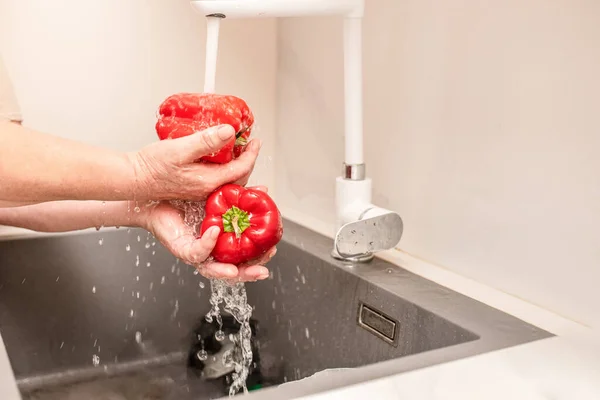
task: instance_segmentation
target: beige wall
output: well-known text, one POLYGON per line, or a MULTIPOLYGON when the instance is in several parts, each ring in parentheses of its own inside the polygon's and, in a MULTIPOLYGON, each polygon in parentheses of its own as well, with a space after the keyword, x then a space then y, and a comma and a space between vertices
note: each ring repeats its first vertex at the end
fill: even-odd
MULTIPOLYGON (((194 11, 187 0, 113 0, 91 1, 67 0, 0 0, 0 49, 13 80, 26 125, 48 132, 96 144, 124 150, 134 150, 157 139, 154 129, 156 108, 166 96, 179 91, 202 91, 204 78, 205 18, 194 11)), ((247 100, 256 115, 258 129, 255 134, 264 140, 262 155, 253 178, 255 182, 272 185, 272 168, 267 168, 274 149, 276 45, 276 20, 227 21, 222 25, 216 91, 239 95, 247 100)))
MULTIPOLYGON (((367 0, 364 38, 365 142, 368 174, 374 179, 375 203, 399 211, 405 220, 405 233, 400 247, 409 253, 588 324, 600 325, 600 233, 600 112, 600 2, 593 0, 511 0, 499 2, 456 0, 367 0)), ((341 21, 335 19, 283 20, 279 25, 278 86, 277 199, 282 205, 333 222, 334 177, 339 174, 343 153, 343 133, 341 21)))

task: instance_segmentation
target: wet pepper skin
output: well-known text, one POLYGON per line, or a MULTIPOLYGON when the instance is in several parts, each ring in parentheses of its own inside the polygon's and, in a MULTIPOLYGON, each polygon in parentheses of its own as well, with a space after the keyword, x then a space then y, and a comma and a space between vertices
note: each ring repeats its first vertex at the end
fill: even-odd
POLYGON ((265 192, 251 188, 247 188, 234 184, 227 184, 218 189, 208 197, 205 209, 206 215, 201 226, 201 235, 210 227, 217 226, 221 229, 221 233, 211 254, 216 261, 237 265, 254 260, 264 254, 281 240, 283 233, 283 228, 281 215, 275 203, 265 192))
POLYGON ((209 93, 180 93, 168 96, 159 107, 159 114, 155 129, 160 140, 174 139, 192 134, 220 124, 229 124, 236 130, 236 136, 220 150, 214 154, 202 157, 198 161, 217 163, 226 163, 238 157, 243 151, 251 132, 254 121, 254 116, 245 101, 235 96, 209 93))

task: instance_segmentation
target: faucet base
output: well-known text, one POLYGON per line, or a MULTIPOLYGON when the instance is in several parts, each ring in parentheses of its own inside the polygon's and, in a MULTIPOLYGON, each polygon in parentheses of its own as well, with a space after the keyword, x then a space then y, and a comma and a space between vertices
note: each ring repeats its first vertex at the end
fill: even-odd
POLYGON ((335 249, 331 251, 331 256, 335 259, 340 260, 345 262, 356 263, 367 263, 373 260, 374 259, 374 255, 373 254, 369 254, 347 257, 345 257, 341 256, 335 249))

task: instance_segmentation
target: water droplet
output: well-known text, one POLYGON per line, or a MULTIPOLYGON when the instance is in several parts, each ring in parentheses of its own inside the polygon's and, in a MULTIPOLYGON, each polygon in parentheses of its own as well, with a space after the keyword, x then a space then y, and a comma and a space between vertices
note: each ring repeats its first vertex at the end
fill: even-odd
POLYGON ((147 249, 150 248, 150 243, 147 242, 145 245, 146 250, 147 249))
POLYGON ((234 363, 233 354, 234 353, 230 350, 223 355, 223 362, 224 366, 229 367, 233 365, 234 363))
POLYGON ((136 281, 139 281, 140 280, 139 276, 140 275, 136 276, 136 281))
POLYGON ((204 361, 208 359, 208 353, 204 350, 200 350, 197 354, 197 356, 200 361, 204 361))
POLYGON ((60 277, 61 276, 57 276, 56 281, 57 283, 59 281, 60 277))
POLYGON ((149 262, 147 262, 146 267, 150 267, 151 265, 151 263, 149 262))
POLYGON ((152 255, 155 255, 156 253, 156 251, 152 251, 152 255))
POLYGON ((135 206, 134 208, 134 212, 139 213, 141 210, 139 206, 135 206))
POLYGON ((134 314, 134 310, 132 309, 131 309, 129 314, 130 318, 133 318, 135 313, 134 314))
POLYGON ((60 347, 60 349, 62 349, 64 345, 64 343, 66 342, 62 341, 60 347))
POLYGON ((164 284, 165 282, 165 276, 162 276, 161 279, 161 284, 164 284))
POLYGON ((101 247, 103 244, 103 238, 100 238, 98 242, 101 247))
POLYGON ((152 246, 155 246, 156 244, 156 242, 152 242, 152 246))
POLYGON ((137 237, 137 241, 140 242, 141 240, 141 238, 139 234, 137 237))
POLYGON ((393 272, 392 268, 389 268, 385 271, 389 274, 392 274, 393 272))
POLYGON ((136 296, 139 300, 140 294, 139 290, 137 293, 136 291, 136 296))
POLYGON ((24 278, 21 283, 22 284, 24 284, 26 280, 26 278, 24 278))
POLYGON ((97 287, 93 286, 92 291, 92 293, 96 293, 96 288, 97 287))
POLYGON ((100 360, 99 356, 98 356, 94 354, 92 358, 92 362, 95 367, 99 365, 100 364, 100 360))
POLYGON ((140 260, 139 255, 136 255, 136 261, 135 265, 136 267, 139 266, 140 262, 140 260))
POLYGON ((223 341, 225 338, 225 334, 222 330, 218 330, 215 334, 215 339, 218 341, 223 341))
POLYGON ((142 341, 142 333, 139 331, 138 330, 135 334, 135 340, 139 345, 142 341))
POLYGON ((205 286, 204 282, 200 281, 199 283, 199 287, 202 289, 206 287, 205 286))
POLYGON ((310 339, 310 333, 308 328, 306 326, 305 331, 305 337, 308 339, 310 339))
POLYGON ((128 253, 131 249, 131 247, 128 243, 125 248, 128 253))
POLYGON ((172 319, 175 319, 179 310, 179 303, 177 299, 175 302, 175 303, 173 312, 171 316, 172 319))
POLYGON ((153 290, 154 283, 152 281, 149 286, 149 289, 150 291, 153 290))

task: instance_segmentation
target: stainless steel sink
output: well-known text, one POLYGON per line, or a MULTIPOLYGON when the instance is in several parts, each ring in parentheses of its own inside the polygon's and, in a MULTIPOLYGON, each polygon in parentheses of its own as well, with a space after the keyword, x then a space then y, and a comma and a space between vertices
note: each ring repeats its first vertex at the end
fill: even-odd
MULTIPOLYGON (((0 242, 0 328, 23 399, 115 399, 122 400, 219 398, 225 395, 224 379, 204 380, 192 362, 198 329, 209 307, 210 283, 184 264, 180 264, 144 230, 121 230, 0 242)), ((271 263, 272 277, 267 281, 247 284, 249 303, 254 306, 255 338, 259 382, 249 396, 269 399, 285 399, 368 380, 545 338, 553 335, 513 317, 378 259, 366 265, 348 265, 330 258, 331 240, 285 220, 285 234, 276 257, 271 263), (304 378, 329 368, 350 368, 341 373, 303 385, 276 385, 304 378)))

